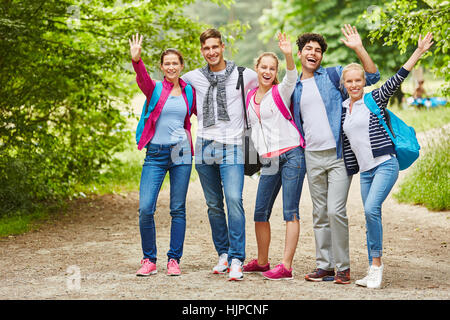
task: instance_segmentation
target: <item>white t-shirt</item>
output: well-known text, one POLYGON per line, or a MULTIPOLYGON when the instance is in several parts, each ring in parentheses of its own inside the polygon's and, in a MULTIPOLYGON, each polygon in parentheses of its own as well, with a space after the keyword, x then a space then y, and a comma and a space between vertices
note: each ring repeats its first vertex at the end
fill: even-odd
POLYGON ((350 99, 348 99, 343 102, 343 106, 346 111, 345 120, 343 124, 343 130, 349 140, 351 148, 355 155, 361 172, 367 171, 390 159, 392 155, 384 155, 374 158, 373 155, 370 141, 369 132, 370 111, 364 103, 364 98, 354 102, 351 114, 349 107, 350 99))
MULTIPOLYGON (((242 136, 244 128, 244 107, 242 101, 242 96, 241 89, 236 89, 239 74, 236 66, 228 78, 226 82, 227 111, 230 121, 217 120, 217 103, 216 99, 217 93, 217 86, 213 91, 213 98, 215 118, 215 124, 205 128, 203 126, 203 102, 208 90, 210 84, 206 77, 201 73, 199 69, 194 70, 187 73, 182 76, 183 80, 190 83, 196 89, 196 99, 198 126, 197 136, 205 139, 212 140, 225 144, 242 144, 242 136)), ((258 82, 256 72, 250 69, 246 68, 243 73, 244 79, 245 93, 257 86, 258 82)), ((214 74, 225 74, 225 69, 216 73, 214 74)))
POLYGON ((305 137, 305 143, 306 145, 305 150, 310 151, 319 151, 331 149, 336 147, 336 142, 330 127, 327 116, 325 106, 315 81, 314 76, 305 80, 301 80, 303 87, 300 105, 301 114, 303 122, 303 126, 305 137))

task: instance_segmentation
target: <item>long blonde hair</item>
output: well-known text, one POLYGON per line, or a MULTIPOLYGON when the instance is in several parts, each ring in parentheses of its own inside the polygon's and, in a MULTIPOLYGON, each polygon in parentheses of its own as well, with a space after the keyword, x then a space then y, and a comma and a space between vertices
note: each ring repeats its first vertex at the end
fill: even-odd
POLYGON ((277 71, 275 77, 275 78, 272 84, 274 85, 279 84, 278 75, 278 71, 279 61, 277 55, 273 52, 264 52, 258 56, 255 61, 255 69, 257 69, 260 63, 262 58, 266 56, 272 57, 276 62, 276 67, 277 71))

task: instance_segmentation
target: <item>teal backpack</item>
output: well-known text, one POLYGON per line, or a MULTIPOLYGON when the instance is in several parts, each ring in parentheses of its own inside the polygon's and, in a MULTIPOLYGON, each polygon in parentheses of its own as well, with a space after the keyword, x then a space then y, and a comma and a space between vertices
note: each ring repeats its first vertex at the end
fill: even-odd
POLYGON ((391 111, 386 108, 385 111, 386 117, 390 124, 390 128, 384 120, 381 114, 378 106, 374 100, 371 93, 364 94, 364 101, 369 110, 376 115, 380 123, 384 128, 390 137, 395 147, 399 164, 399 169, 403 170, 409 167, 419 156, 420 145, 417 140, 414 128, 409 126, 399 118, 391 111))
MULTIPOLYGON (((145 101, 142 110, 141 116, 137 126, 136 133, 136 144, 139 144, 140 139, 147 120, 154 109, 161 95, 162 89, 163 87, 162 82, 156 82, 156 84, 149 102, 148 104, 146 99, 145 101)), ((193 102, 193 92, 191 84, 186 84, 185 91, 187 98, 189 106, 189 115, 191 114, 191 110, 193 102)))

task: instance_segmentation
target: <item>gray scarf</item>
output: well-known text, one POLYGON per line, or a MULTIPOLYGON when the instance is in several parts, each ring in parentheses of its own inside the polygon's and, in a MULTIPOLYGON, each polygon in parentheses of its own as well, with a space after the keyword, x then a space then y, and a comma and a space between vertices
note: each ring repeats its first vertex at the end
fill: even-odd
POLYGON ((205 128, 211 126, 215 124, 214 110, 213 105, 213 90, 217 85, 217 108, 218 120, 230 121, 227 110, 227 106, 226 91, 225 83, 229 76, 235 68, 235 65, 233 61, 226 61, 226 69, 225 74, 221 75, 215 75, 210 69, 208 65, 200 69, 201 73, 206 77, 210 84, 205 98, 203 102, 203 127, 205 128))

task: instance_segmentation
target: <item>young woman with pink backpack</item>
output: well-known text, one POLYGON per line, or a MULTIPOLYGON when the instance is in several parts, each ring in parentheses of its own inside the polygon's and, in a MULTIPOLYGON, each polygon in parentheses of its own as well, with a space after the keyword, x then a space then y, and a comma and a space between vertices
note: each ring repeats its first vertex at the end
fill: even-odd
POLYGON ((289 107, 292 94, 294 90, 298 75, 292 54, 291 43, 285 34, 278 34, 279 48, 285 57, 287 65, 286 75, 280 84, 277 75, 279 62, 275 53, 269 52, 263 53, 257 58, 255 67, 258 77, 259 86, 248 93, 246 103, 248 119, 252 129, 251 138, 261 158, 262 166, 256 200, 254 217, 256 238, 258 247, 258 256, 243 267, 243 272, 261 272, 265 278, 271 280, 292 279, 292 263, 297 245, 300 230, 299 217, 299 202, 306 170, 304 155, 304 140, 294 122, 289 107), (269 260, 269 250, 271 234, 269 221, 274 202, 281 188, 283 189, 283 216, 286 223, 286 237, 283 261, 271 270, 269 260))

